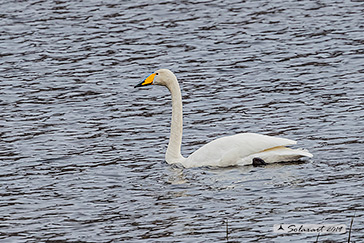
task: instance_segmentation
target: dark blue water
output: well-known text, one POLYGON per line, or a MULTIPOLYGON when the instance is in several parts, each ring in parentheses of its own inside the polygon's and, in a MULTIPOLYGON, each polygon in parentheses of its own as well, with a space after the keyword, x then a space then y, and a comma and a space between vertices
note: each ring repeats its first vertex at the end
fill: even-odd
MULTIPOLYGON (((227 242, 316 242, 317 234, 275 234, 272 225, 281 223, 346 224, 348 229, 354 214, 351 242, 364 242, 364 157, 363 153, 364 131, 364 1, 358 1, 176 1, 139 1, 135 2, 95 1, 0 1, 0 242, 227 242), (220 136, 244 132, 253 132, 290 138, 298 141, 298 147, 306 148, 315 155, 312 160, 299 164, 278 164, 261 167, 202 168, 182 169, 164 163, 164 154, 168 141, 171 110, 168 90, 160 87, 138 90, 132 87, 158 68, 169 68, 176 74, 181 84, 184 106, 184 134, 182 152, 186 157, 202 145, 220 136), (226 230, 228 220, 228 240, 226 230)), ((320 234, 318 242, 347 242, 347 234, 320 234)))

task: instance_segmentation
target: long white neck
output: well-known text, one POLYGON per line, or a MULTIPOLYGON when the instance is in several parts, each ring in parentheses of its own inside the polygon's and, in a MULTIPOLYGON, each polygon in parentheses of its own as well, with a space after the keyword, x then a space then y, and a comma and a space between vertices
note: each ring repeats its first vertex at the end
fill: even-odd
POLYGON ((165 156, 166 161, 171 164, 176 163, 181 163, 185 158, 181 154, 182 135, 183 131, 183 121, 182 104, 182 100, 180 88, 177 79, 173 76, 173 82, 170 82, 167 86, 171 94, 172 102, 172 115, 171 126, 170 137, 168 147, 165 156))

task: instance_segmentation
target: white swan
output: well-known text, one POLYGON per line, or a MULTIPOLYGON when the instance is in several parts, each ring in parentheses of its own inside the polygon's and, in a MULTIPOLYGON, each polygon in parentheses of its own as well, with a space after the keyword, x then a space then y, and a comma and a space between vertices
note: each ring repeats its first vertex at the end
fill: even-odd
POLYGON ((160 69, 150 75, 134 88, 150 85, 160 85, 165 86, 170 90, 172 101, 172 116, 170 136, 168 147, 165 156, 166 162, 170 164, 180 163, 185 167, 216 166, 222 167, 227 166, 255 164, 260 164, 290 161, 295 161, 302 157, 312 157, 313 155, 306 150, 298 149, 291 149, 284 146, 296 144, 296 141, 282 138, 251 133, 242 133, 230 136, 219 138, 203 146, 186 158, 181 155, 182 131, 183 124, 182 117, 182 99, 179 84, 175 75, 169 69, 160 69))

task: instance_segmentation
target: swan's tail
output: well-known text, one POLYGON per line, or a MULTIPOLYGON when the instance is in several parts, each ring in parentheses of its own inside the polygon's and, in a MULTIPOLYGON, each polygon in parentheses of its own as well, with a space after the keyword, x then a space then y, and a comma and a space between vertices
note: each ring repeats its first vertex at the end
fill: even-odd
POLYGON ((269 149, 265 150, 261 152, 250 155, 241 159, 238 164, 241 165, 247 165, 252 164, 253 157, 254 158, 259 158, 263 159, 266 163, 273 163, 282 162, 297 161, 301 158, 306 157, 310 158, 314 156, 306 150, 302 149, 293 149, 282 146, 278 146, 280 147, 276 147, 269 149))

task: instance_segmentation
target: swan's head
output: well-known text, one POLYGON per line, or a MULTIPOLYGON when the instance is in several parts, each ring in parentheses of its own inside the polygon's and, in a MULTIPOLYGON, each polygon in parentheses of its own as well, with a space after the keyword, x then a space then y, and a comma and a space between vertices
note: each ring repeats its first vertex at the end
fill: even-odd
POLYGON ((168 87, 171 82, 175 82, 175 80, 177 80, 175 76, 170 70, 166 69, 160 69, 155 72, 151 74, 140 83, 135 86, 135 88, 137 87, 141 87, 149 85, 159 85, 166 86, 168 87))

